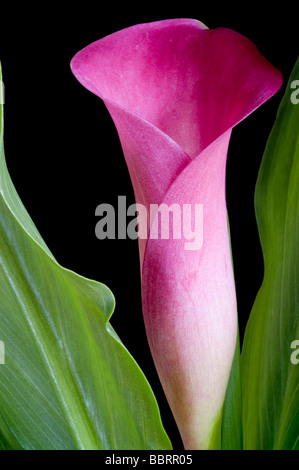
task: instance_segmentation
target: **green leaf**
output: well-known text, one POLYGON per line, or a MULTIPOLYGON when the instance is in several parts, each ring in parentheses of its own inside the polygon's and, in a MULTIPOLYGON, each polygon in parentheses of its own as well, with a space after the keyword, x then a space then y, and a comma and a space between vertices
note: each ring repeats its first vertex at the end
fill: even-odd
POLYGON ((242 411, 241 390, 240 367, 240 350, 239 333, 238 335, 237 342, 232 366, 223 409, 221 433, 221 450, 243 450, 242 433, 242 411))
MULTIPOLYGON (((238 329, 237 338, 235 351, 225 398, 222 411, 221 434, 221 450, 243 450, 242 427, 242 411, 241 388, 240 365, 240 346, 239 327, 238 329)), ((232 264, 234 265, 233 260, 233 256, 231 242, 231 236, 229 218, 227 216, 229 238, 230 242, 231 258, 232 264)))
POLYGON ((242 378, 244 449, 299 449, 299 365, 291 363, 291 343, 299 338, 299 104, 292 104, 291 97, 294 90, 291 86, 294 80, 299 80, 299 59, 293 71, 277 115, 276 121, 267 143, 257 183, 255 198, 256 214, 263 253, 265 270, 263 282, 254 304, 246 330, 241 360, 242 378))
POLYGON ((0 119, 1 144, 0 153, 0 340, 5 344, 5 363, 0 365, 0 448, 5 449, 171 449, 171 444, 162 426, 157 404, 149 385, 140 369, 123 345, 109 322, 114 306, 114 297, 105 285, 82 277, 60 266, 49 251, 21 202, 7 172, 3 148, 3 107, 0 106, 0 119))

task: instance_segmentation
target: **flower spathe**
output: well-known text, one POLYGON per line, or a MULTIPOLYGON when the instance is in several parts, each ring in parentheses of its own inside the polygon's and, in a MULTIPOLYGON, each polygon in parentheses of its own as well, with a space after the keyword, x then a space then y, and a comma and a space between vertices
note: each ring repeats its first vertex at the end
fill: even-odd
POLYGON ((184 239, 139 239, 143 312, 148 340, 159 377, 181 434, 186 449, 206 449, 210 447, 216 424, 220 418, 236 343, 237 331, 237 306, 228 232, 225 193, 225 176, 227 151, 232 128, 274 94, 281 86, 281 75, 258 51, 250 41, 238 33, 225 28, 210 30, 194 19, 174 19, 138 25, 119 31, 91 44, 76 54, 71 63, 72 72, 80 82, 104 101, 112 117, 118 132, 134 189, 136 202, 148 208, 152 204, 203 205, 203 244, 199 250, 185 250, 184 239))

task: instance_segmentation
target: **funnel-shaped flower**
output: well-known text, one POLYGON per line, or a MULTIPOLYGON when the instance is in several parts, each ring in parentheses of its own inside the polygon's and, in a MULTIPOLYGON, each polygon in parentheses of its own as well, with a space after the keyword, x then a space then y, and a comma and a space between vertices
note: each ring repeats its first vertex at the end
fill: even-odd
MULTIPOLYGON (((134 26, 118 32, 89 45, 75 56, 71 65, 73 73, 84 86, 103 99, 115 123, 130 173, 137 202, 150 210, 150 205, 164 203, 169 208, 176 203, 180 209, 203 206, 203 242, 186 249, 186 236, 165 238, 150 236, 159 216, 157 211, 147 239, 139 239, 142 280, 143 313, 149 343, 160 379, 187 449, 209 448, 215 424, 220 417, 236 344, 237 328, 237 314, 235 288, 230 252, 225 195, 225 175, 227 151, 232 128, 277 91, 281 84, 281 74, 263 58, 251 42, 236 32, 223 28, 210 30, 197 20, 175 19, 134 26)), ((195 227, 193 234, 196 243, 196 218, 189 213, 195 227)))

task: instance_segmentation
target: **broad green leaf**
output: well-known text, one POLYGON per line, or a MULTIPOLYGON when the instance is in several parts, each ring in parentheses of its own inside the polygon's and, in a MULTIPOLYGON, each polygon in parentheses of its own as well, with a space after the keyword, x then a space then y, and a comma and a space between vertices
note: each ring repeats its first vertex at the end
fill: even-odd
POLYGON ((291 363, 291 343, 295 340, 299 340, 299 104, 292 103, 291 97, 294 92, 293 86, 295 80, 299 80, 299 59, 293 71, 277 115, 276 121, 267 143, 257 183, 255 198, 256 213, 265 266, 263 283, 255 301, 246 330, 243 349, 241 357, 243 404, 244 449, 299 449, 299 364, 291 363))
POLYGON ((136 363, 125 348, 109 323, 114 307, 114 297, 108 288, 102 284, 82 277, 60 266, 49 251, 18 197, 7 171, 3 148, 3 109, 1 105, 0 110, 1 147, 0 152, 0 340, 5 344, 5 363, 0 365, 0 449, 171 449, 171 444, 162 426, 156 401, 148 383, 136 363))

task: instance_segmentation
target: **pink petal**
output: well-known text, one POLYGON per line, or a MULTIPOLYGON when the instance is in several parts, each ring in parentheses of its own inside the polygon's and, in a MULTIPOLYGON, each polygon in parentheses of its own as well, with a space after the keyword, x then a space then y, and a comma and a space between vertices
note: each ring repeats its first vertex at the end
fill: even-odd
POLYGON ((178 204, 183 211, 184 204, 202 204, 204 212, 204 239, 201 249, 189 251, 185 249, 185 240, 139 239, 142 280, 143 312, 149 342, 158 373, 187 449, 208 448, 216 421, 220 418, 236 342, 237 328, 237 314, 235 288, 230 255, 225 197, 225 173, 227 150, 232 127, 273 95, 281 85, 281 74, 262 57, 251 42, 236 32, 223 28, 209 30, 197 20, 177 19, 138 25, 115 33, 88 46, 75 56, 71 65, 74 74, 83 85, 103 99, 117 127, 134 188, 136 201, 149 208, 151 204, 178 204))
POLYGON ((230 254, 225 197, 225 173, 226 155, 230 134, 229 130, 214 142, 180 174, 168 192, 163 202, 170 206, 174 203, 181 204, 203 204, 204 217, 202 249, 196 251, 186 250, 184 246, 185 240, 149 240, 143 265, 142 294, 144 318, 150 346, 161 382, 164 386, 165 393, 176 418, 186 449, 203 449, 209 447, 210 434, 220 414, 224 398, 236 343, 237 329, 237 312, 234 279, 230 254))

